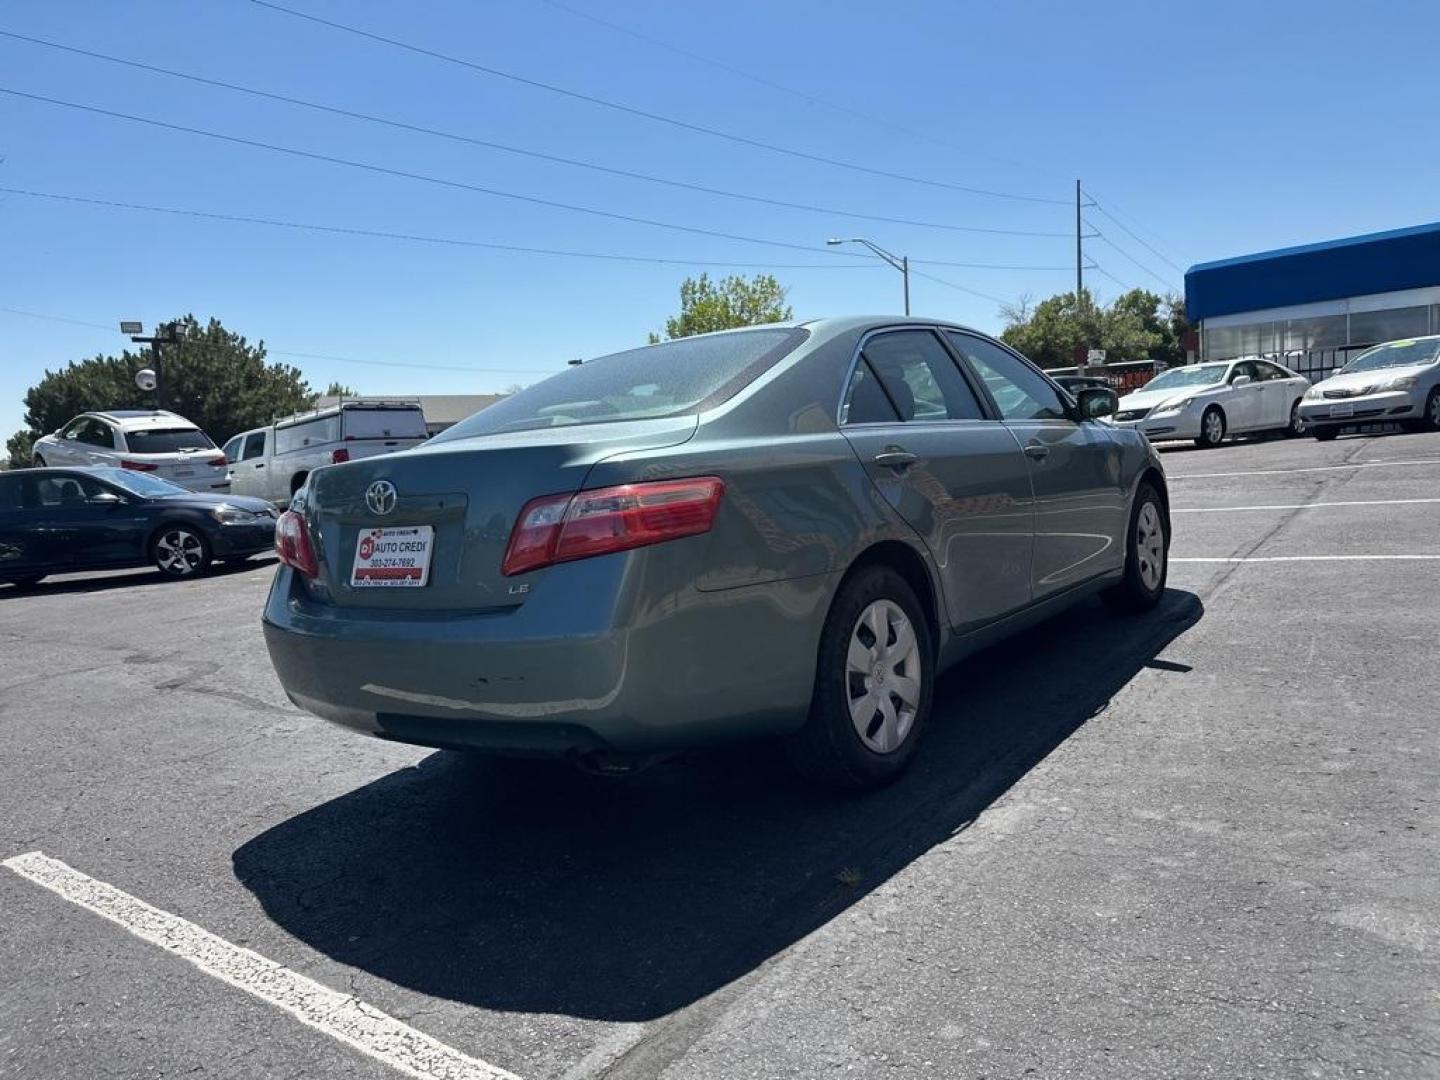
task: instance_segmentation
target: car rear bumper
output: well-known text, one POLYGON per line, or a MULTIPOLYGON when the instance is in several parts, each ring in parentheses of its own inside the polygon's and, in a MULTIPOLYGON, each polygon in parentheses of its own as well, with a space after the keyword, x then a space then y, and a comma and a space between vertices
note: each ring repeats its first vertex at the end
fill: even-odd
POLYGON ((1311 427, 1338 426, 1380 422, 1386 420, 1412 418, 1420 415, 1423 405, 1412 393, 1403 390, 1371 394, 1359 397, 1302 401, 1299 412, 1306 425, 1311 427), (1334 414, 1337 407, 1341 410, 1341 415, 1334 414), (1343 415, 1348 408, 1350 415, 1343 415))
POLYGON ((610 556, 551 568, 522 606, 474 612, 404 612, 317 604, 308 597, 290 567, 280 566, 264 615, 264 631, 273 666, 293 702, 320 717, 371 735, 420 745, 553 755, 596 749, 641 753, 794 730, 803 724, 810 700, 820 631, 838 577, 831 574, 704 593, 687 586, 637 603, 633 594, 648 575, 595 565, 627 561, 610 556))

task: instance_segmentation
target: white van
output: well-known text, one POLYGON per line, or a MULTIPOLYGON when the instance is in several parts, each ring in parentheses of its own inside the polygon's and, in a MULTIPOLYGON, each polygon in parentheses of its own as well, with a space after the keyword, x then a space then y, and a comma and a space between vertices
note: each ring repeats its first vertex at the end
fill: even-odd
POLYGON ((286 505, 314 468, 398 451, 422 444, 428 436, 424 414, 418 402, 409 401, 349 400, 280 420, 268 426, 238 434, 225 444, 232 494, 263 498, 279 505, 286 505))

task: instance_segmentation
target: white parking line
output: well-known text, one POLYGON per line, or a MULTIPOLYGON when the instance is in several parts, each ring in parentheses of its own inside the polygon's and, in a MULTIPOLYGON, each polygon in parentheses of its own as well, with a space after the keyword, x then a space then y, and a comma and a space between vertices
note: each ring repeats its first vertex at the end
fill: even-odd
POLYGON ((1172 557, 1169 561, 1173 563, 1265 563, 1290 562, 1392 561, 1440 561, 1440 554, 1372 554, 1368 555, 1334 555, 1278 556, 1212 557, 1172 557))
POLYGON ((2 864, 25 878, 94 913, 115 922, 130 933, 190 962, 202 971, 290 1013, 300 1021, 408 1075, 426 1080, 519 1080, 513 1074, 455 1050, 354 997, 328 988, 248 949, 230 943, 176 915, 158 909, 110 885, 91 878, 60 861, 36 851, 6 859, 2 864))
POLYGON ((1358 463, 1339 465, 1305 467, 1289 469, 1255 470, 1231 472, 1187 474, 1167 474, 1167 479, 1171 481, 1198 479, 1243 477, 1296 474, 1328 471, 1394 467, 1431 466, 1440 465, 1440 458, 1358 463))
POLYGON ((1173 508, 1171 514, 1256 511, 1301 510, 1318 509, 1322 508, 1440 503, 1440 498, 1411 498, 1405 499, 1340 501, 1299 504, 1260 505, 1192 508, 1173 508))

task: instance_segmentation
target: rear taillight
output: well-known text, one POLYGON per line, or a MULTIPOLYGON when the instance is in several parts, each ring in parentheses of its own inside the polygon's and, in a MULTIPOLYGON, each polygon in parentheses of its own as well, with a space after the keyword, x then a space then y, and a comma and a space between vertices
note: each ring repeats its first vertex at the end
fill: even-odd
POLYGON ((301 514, 292 510, 288 510, 279 516, 275 529, 275 548, 280 561, 296 570, 309 579, 319 576, 318 564, 307 523, 301 514))
POLYGON ((501 568, 504 575, 510 576, 552 564, 641 547, 710 531, 725 487, 723 481, 713 476, 681 480, 638 483, 535 499, 525 505, 512 531, 501 568))
POLYGON ((207 459, 207 464, 213 467, 227 467, 228 461, 224 454, 218 454, 207 459))
POLYGON ((158 465, 151 463, 123 460, 120 462, 121 468, 129 470, 145 472, 157 470, 158 465))
POLYGON ((331 452, 331 462, 334 464, 344 463, 350 460, 349 450, 345 448, 337 448, 331 452))

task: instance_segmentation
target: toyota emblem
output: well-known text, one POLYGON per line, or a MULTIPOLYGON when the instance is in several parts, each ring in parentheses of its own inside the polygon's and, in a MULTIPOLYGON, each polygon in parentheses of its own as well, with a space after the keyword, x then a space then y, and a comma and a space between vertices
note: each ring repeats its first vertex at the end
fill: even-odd
POLYGON ((398 498, 398 494, 394 484, 387 480, 377 480, 367 488, 365 499, 366 505, 374 514, 383 516, 389 514, 394 508, 398 498))

